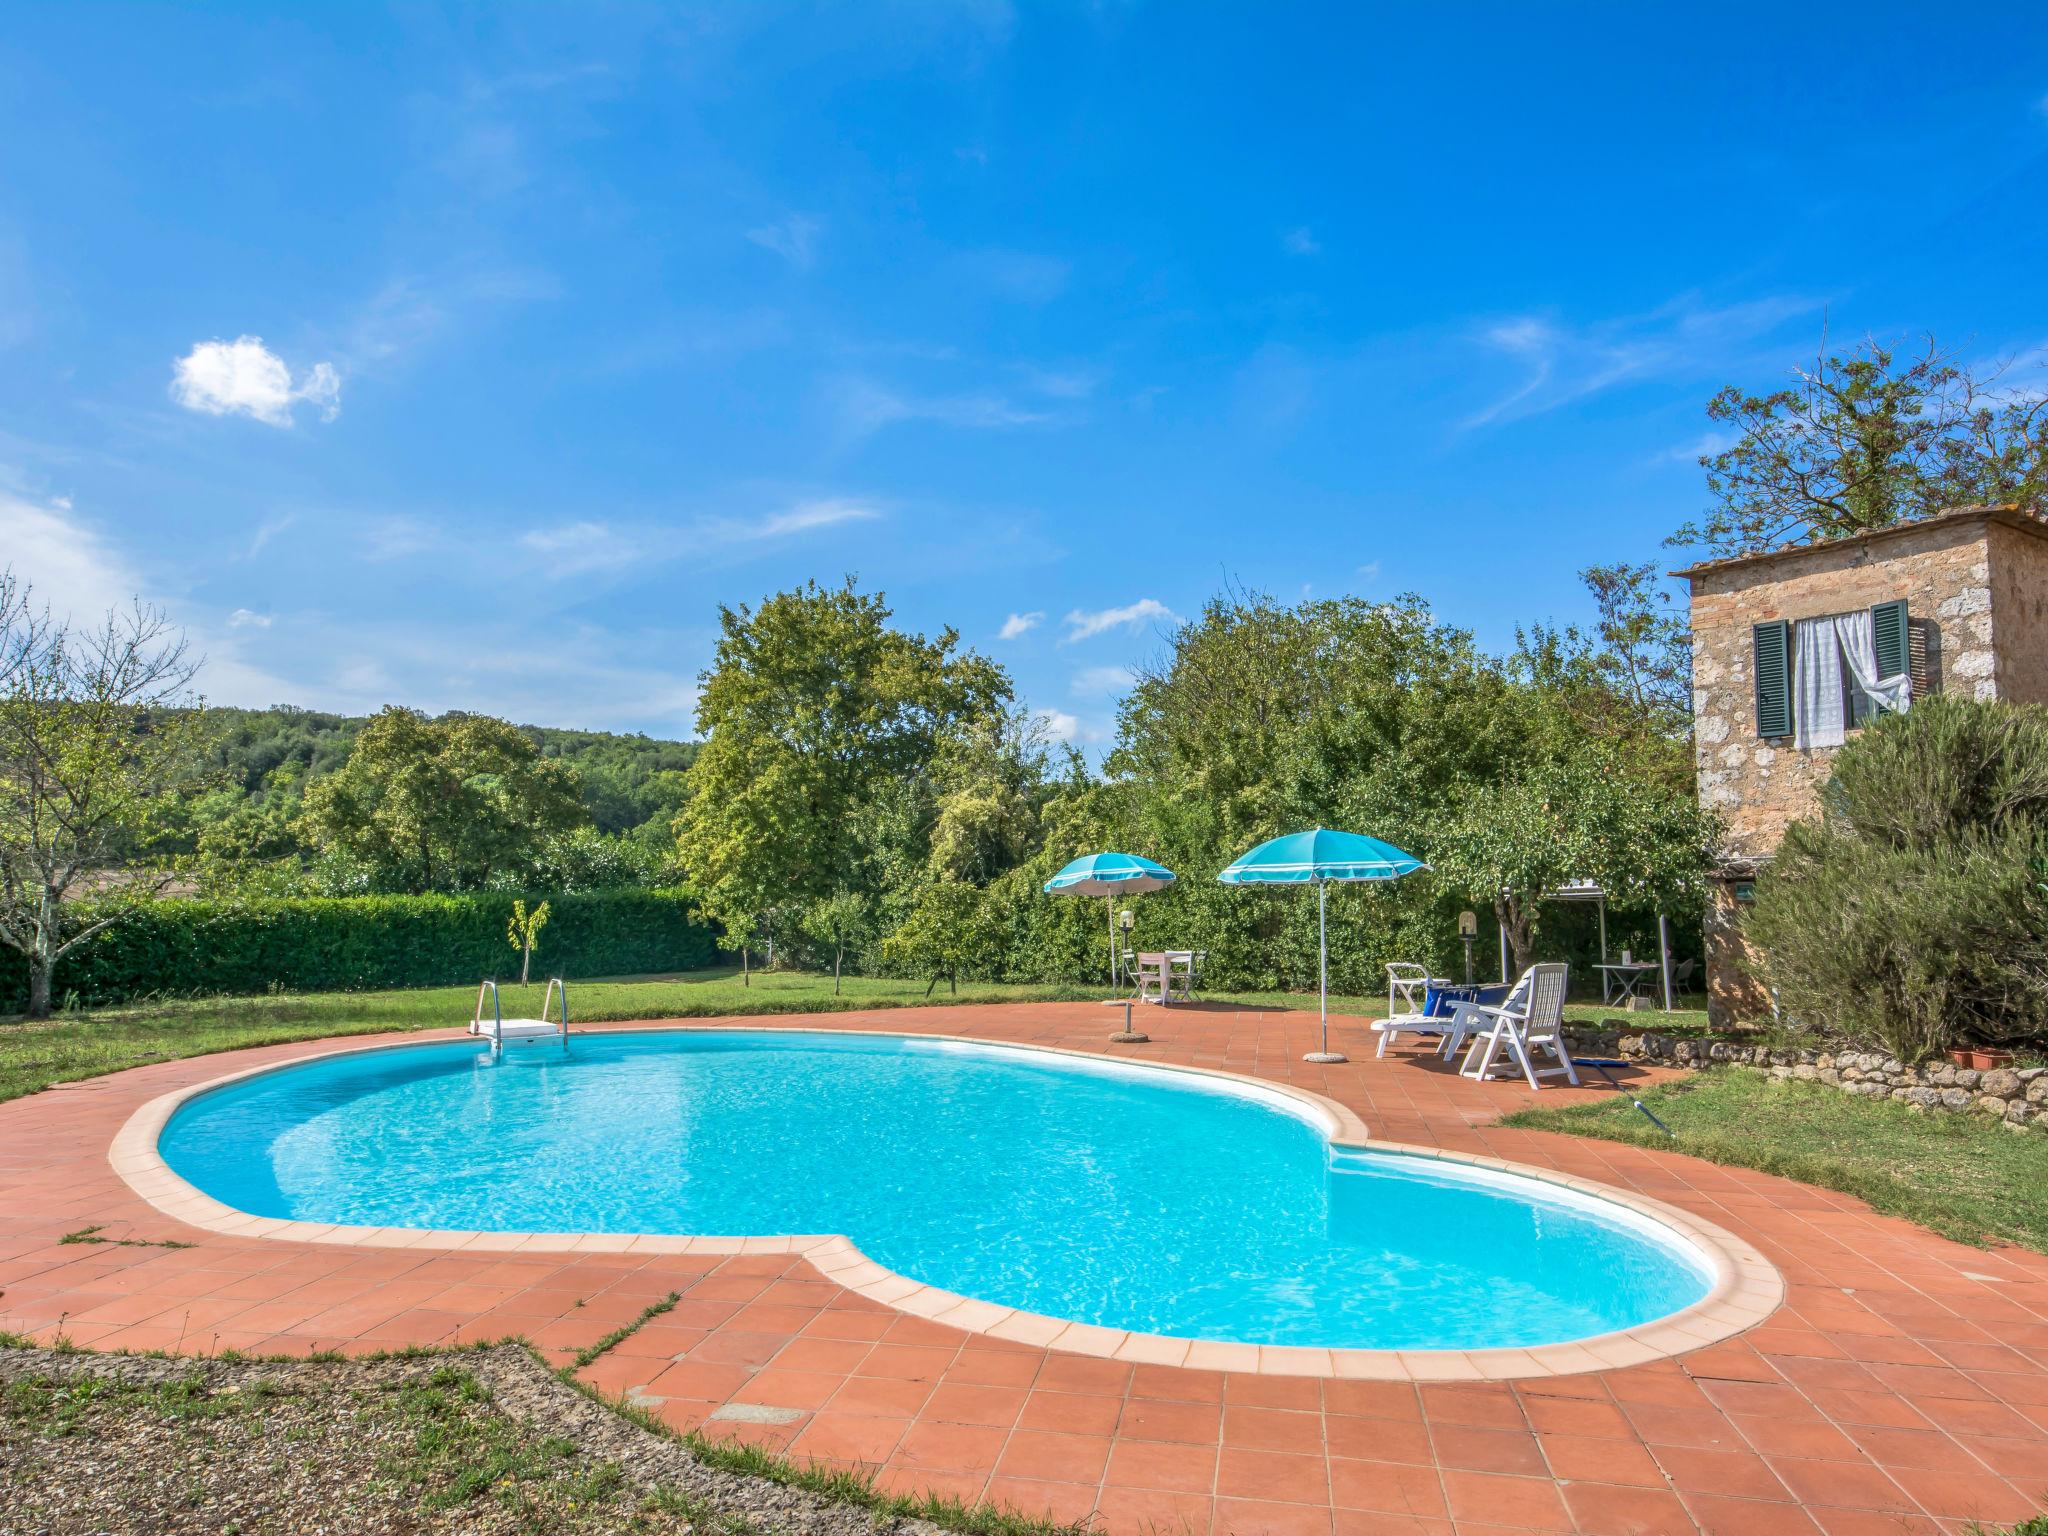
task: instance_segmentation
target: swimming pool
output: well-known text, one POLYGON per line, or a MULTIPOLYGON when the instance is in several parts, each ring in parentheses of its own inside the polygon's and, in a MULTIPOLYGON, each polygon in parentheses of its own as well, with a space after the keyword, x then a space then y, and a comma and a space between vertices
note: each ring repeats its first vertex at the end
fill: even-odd
POLYGON ((1461 1350, 1553 1344, 1634 1327, 1699 1302, 1713 1286, 1713 1264, 1692 1241, 1635 1210, 1542 1181, 1430 1158, 1331 1144, 1327 1121, 1306 1101, 1236 1080, 1020 1048, 901 1036, 724 1029, 599 1033, 492 1054, 468 1041, 349 1053, 247 1078, 185 1100, 163 1128, 157 1147, 173 1172, 224 1204, 257 1215, 343 1225, 524 1232, 844 1235, 878 1264, 934 1287, 1029 1312, 1140 1333, 1265 1344, 1389 1350, 1461 1350))

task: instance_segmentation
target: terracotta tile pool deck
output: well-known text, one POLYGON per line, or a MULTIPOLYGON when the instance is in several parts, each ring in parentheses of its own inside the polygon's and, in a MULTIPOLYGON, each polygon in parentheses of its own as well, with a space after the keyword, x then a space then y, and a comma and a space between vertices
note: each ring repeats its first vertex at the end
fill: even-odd
MULTIPOLYGON (((653 1255, 352 1247, 230 1236, 181 1225, 139 1198, 108 1164, 108 1146, 133 1111, 156 1096, 248 1067, 370 1042, 301 1043, 140 1067, 0 1105, 0 1328, 100 1349, 298 1353, 525 1337, 559 1364, 674 1291, 682 1301, 583 1370, 585 1381, 644 1403, 674 1424, 756 1442, 801 1459, 877 1469, 883 1483, 1094 1522, 1115 1536, 1149 1530, 1265 1536, 1534 1531, 1610 1536, 1923 1533, 2018 1521, 2048 1507, 2048 1256, 1960 1246, 1828 1191, 1670 1153, 1499 1128, 1492 1121, 1531 1099, 1525 1086, 1464 1081, 1426 1055, 1370 1056, 1370 1038, 1351 1020, 1334 1029, 1352 1063, 1311 1066, 1313 1016, 1218 1007, 1145 1011, 1152 1044, 1114 1047, 1100 1006, 1012 1004, 743 1020, 744 1027, 850 1028, 961 1035, 1229 1070, 1327 1095, 1360 1116, 1375 1137, 1550 1168, 1669 1203, 1748 1240, 1782 1272, 1785 1305, 1747 1333, 1675 1358, 1587 1374, 1440 1384, 1220 1372, 1069 1354, 959 1331, 845 1290, 793 1254, 653 1255), (109 1239, 189 1242, 186 1248, 58 1241, 89 1225, 109 1239)), ((1545 1089, 1547 1105, 1610 1091, 1545 1089)))

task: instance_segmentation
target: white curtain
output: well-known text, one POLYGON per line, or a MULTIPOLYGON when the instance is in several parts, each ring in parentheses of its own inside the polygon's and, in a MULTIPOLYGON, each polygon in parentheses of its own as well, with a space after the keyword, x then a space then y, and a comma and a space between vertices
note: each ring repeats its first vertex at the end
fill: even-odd
POLYGON ((1833 620, 1845 663, 1857 686, 1877 705, 1886 709, 1904 711, 1910 704, 1910 674, 1905 672, 1882 678, 1878 674, 1872 614, 1868 610, 1837 617, 1833 620))
POLYGON ((1798 621, 1794 625, 1794 738, 1797 748, 1833 747, 1845 741, 1847 722, 1847 684, 1853 686, 1880 707, 1904 711, 1910 702, 1910 677, 1904 673, 1882 678, 1878 677, 1871 612, 1865 611, 1798 621))

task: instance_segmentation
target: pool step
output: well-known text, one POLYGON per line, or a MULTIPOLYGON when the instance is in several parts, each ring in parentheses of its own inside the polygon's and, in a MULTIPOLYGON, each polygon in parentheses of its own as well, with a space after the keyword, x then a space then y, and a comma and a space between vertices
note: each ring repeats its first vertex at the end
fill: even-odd
POLYGON ((474 1015, 467 1032, 490 1040, 494 1055, 500 1051, 506 1041, 528 1041, 559 1036, 566 1052, 569 1033, 565 981, 559 977, 549 978, 539 1018, 503 1018, 497 982, 488 978, 481 983, 474 1015), (487 1021, 483 1015, 483 1006, 486 995, 492 1003, 492 1016, 487 1021), (559 995, 559 1022, 550 1020, 548 1015, 559 995))

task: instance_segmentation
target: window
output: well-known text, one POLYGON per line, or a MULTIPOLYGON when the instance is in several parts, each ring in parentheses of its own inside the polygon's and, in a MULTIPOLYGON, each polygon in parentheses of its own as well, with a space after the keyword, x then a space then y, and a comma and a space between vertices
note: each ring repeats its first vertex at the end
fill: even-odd
POLYGON ((1753 655, 1758 736, 1769 740, 1789 736, 1800 749, 1840 745, 1847 731, 1863 725, 1879 710, 1907 708, 1914 689, 1915 644, 1905 601, 1881 603, 1867 610, 1791 621, 1776 620, 1753 626, 1753 655))

